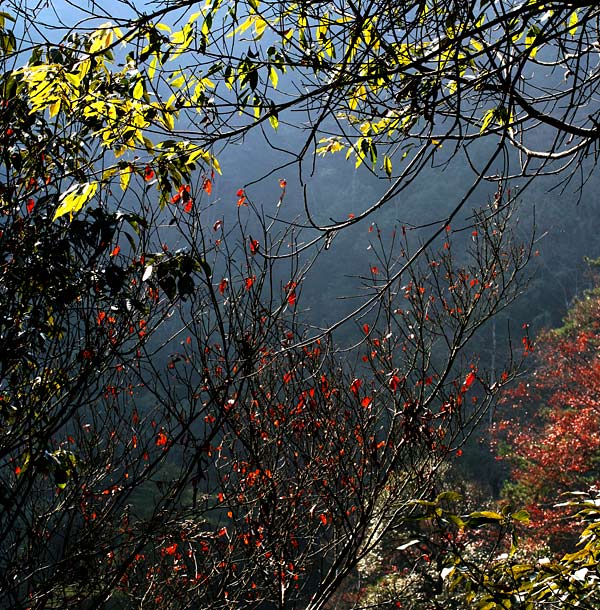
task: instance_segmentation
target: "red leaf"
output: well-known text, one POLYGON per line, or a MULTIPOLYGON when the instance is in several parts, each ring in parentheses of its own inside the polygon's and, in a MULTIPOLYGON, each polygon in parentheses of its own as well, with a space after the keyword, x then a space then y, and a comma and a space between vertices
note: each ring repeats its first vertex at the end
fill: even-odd
POLYGON ((392 392, 396 392, 401 381, 401 380, 398 375, 393 375, 390 380, 389 382, 389 386, 392 392))
POLYGON ((120 251, 120 247, 118 244, 112 251, 110 255, 112 257, 114 257, 118 255, 120 251))
POLYGON ((290 372, 285 373, 283 379, 284 383, 287 384, 290 382, 293 377, 293 372, 290 371, 290 372))
POLYGON ((249 291, 253 285, 255 281, 256 278, 257 277, 253 276, 245 279, 245 287, 247 291, 249 291))
POLYGON ((474 382, 476 378, 476 374, 472 371, 467 374, 467 375, 464 381, 463 385, 465 389, 469 388, 474 382))
POLYGON ((194 199, 190 198, 189 199, 185 205, 184 207, 184 211, 187 213, 188 213, 192 210, 193 204, 193 200, 194 199))
POLYGON ((149 165, 147 165, 144 172, 144 180, 148 182, 154 179, 155 175, 155 173, 149 165))
POLYGON ((378 267, 376 266, 371 266, 371 272, 373 275, 377 275, 379 272, 378 267))
POLYGON ((369 325, 365 323, 362 328, 364 333, 367 335, 368 334, 370 329, 369 325))
POLYGON ((173 555, 176 553, 178 545, 176 544, 178 543, 173 543, 173 544, 169 546, 164 549, 164 553, 167 555, 173 555))
POLYGON ((205 178, 203 182, 203 186, 202 187, 205 192, 209 195, 212 193, 212 182, 209 178, 205 178))
POLYGON ((238 198, 237 205, 239 207, 243 205, 247 205, 246 202, 246 198, 245 193, 243 189, 239 189, 236 194, 237 194, 238 198))
POLYGON ((362 380, 361 380, 357 378, 352 381, 352 382, 350 386, 350 389, 355 396, 358 396, 359 390, 362 384, 362 380))
POLYGON ((156 442, 156 446, 164 446, 166 445, 168 440, 166 434, 162 431, 158 434, 156 442))
POLYGON ((292 281, 291 281, 286 284, 285 289, 288 293, 287 297, 287 301, 290 306, 294 306, 296 301, 296 295, 295 288, 297 287, 297 283, 292 281))
POLYGON ((287 181, 285 179, 281 179, 280 178, 279 183, 280 188, 285 189, 287 185, 287 181))
POLYGON ((367 408, 371 405, 372 401, 372 398, 367 396, 362 399, 361 404, 362 407, 367 408))
POLYGON ((259 251, 260 247, 260 245, 258 241, 253 239, 250 237, 250 252, 253 256, 259 251))
POLYGON ((179 192, 174 195, 173 196, 170 200, 171 203, 174 204, 178 203, 181 198, 181 193, 179 192))
POLYGON ((321 514, 319 517, 320 520, 323 525, 327 525, 328 521, 327 517, 325 514, 321 514))
POLYGON ((228 280, 225 278, 223 278, 220 283, 218 289, 220 293, 220 294, 224 294, 225 291, 228 285, 228 280))
POLYGON ((30 213, 32 212, 35 206, 35 202, 34 199, 30 198, 31 199, 28 199, 26 206, 27 212, 30 213))

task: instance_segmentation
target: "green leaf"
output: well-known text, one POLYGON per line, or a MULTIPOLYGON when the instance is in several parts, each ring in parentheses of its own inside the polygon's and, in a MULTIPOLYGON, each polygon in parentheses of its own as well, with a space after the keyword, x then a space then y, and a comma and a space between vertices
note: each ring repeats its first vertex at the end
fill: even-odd
POLYGON ((476 528, 482 525, 486 524, 501 523, 504 519, 503 515, 492 511, 477 511, 468 515, 465 521, 466 527, 476 528))
POLYGON ((511 518, 515 521, 517 521, 521 523, 528 524, 530 520, 530 516, 528 512, 528 511, 522 509, 520 510, 515 512, 511 514, 511 518))

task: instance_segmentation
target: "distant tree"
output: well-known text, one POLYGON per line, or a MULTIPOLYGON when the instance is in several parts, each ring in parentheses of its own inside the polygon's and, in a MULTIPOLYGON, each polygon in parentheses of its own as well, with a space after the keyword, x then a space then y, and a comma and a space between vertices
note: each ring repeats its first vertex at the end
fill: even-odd
POLYGON ((597 354, 600 343, 600 293, 597 288, 585 293, 570 309, 561 328, 545 332, 536 342, 534 352, 535 366, 532 372, 515 388, 507 392, 503 399, 505 419, 498 423, 498 436, 504 456, 512 468, 505 492, 513 501, 525 504, 531 515, 532 537, 539 543, 549 543, 560 550, 578 524, 565 519, 565 506, 557 506, 562 492, 585 490, 597 483, 600 454, 600 362, 597 354))

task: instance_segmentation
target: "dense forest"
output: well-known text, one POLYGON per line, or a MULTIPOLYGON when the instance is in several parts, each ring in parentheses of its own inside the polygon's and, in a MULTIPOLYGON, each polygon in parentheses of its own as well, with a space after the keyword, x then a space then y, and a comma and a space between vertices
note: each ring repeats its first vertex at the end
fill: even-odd
POLYGON ((466 609, 596 608, 599 603, 600 303, 597 173, 600 6, 593 2, 414 0, 263 1, 181 0, 28 3, 6 0, 0 18, 0 609, 257 609, 356 610, 365 608, 466 609))

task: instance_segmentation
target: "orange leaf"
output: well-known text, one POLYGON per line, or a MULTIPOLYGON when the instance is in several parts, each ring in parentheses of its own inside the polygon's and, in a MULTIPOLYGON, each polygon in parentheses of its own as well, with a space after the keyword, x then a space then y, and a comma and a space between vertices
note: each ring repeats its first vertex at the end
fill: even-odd
POLYGON ((280 188, 285 189, 287 185, 287 181, 285 179, 281 179, 280 178, 279 183, 280 188))
POLYGON ((155 175, 154 171, 152 169, 149 165, 147 165, 144 172, 144 180, 148 182, 154 179, 155 175))
POLYGON ((162 431, 158 434, 156 442, 156 446, 164 446, 166 445, 168 440, 166 434, 162 431))
POLYGON ((118 255, 120 251, 120 247, 118 244, 112 251, 110 255, 112 257, 114 257, 118 255))
POLYGON ((361 404, 362 407, 367 408, 371 405, 372 401, 371 397, 370 397, 367 396, 362 399, 361 404))

